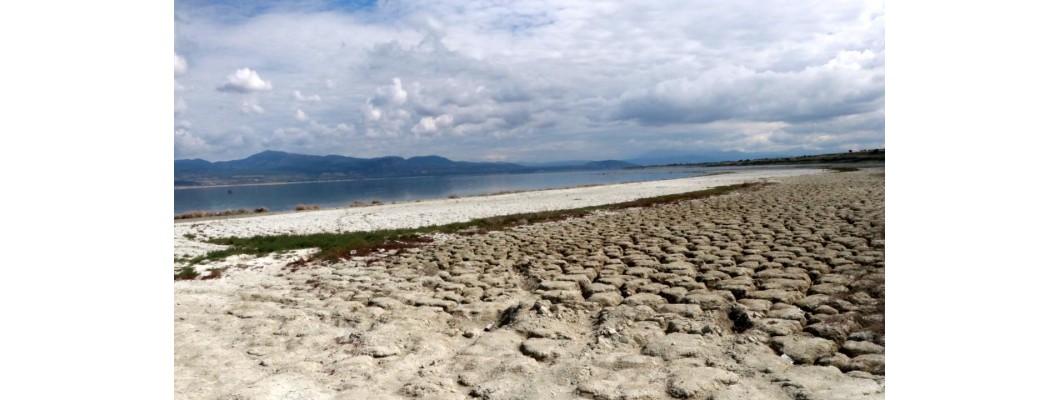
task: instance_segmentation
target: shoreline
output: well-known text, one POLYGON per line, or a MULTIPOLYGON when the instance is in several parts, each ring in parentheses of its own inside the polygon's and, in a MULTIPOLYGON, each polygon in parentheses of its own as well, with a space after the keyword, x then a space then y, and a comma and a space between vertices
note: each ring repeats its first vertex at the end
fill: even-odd
POLYGON ((824 173, 824 169, 792 168, 733 172, 733 173, 562 189, 552 189, 493 195, 472 196, 452 199, 436 199, 361 207, 332 208, 310 211, 239 215, 213 219, 179 220, 174 221, 174 257, 197 256, 226 247, 202 242, 198 240, 222 237, 245 237, 290 234, 328 233, 423 227, 502 215, 568 209, 617 203, 648 197, 681 193, 740 183, 796 176, 824 173))

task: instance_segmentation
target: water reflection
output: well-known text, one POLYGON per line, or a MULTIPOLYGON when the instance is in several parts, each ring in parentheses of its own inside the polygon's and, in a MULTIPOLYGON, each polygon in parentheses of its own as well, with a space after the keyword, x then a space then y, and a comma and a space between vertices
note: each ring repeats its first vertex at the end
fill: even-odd
POLYGON ((175 213, 197 210, 215 211, 229 209, 266 207, 273 211, 289 211, 299 204, 314 204, 324 207, 343 207, 355 201, 367 203, 372 201, 393 202, 443 198, 451 196, 467 196, 508 191, 536 190, 584 185, 601 184, 678 178, 720 172, 734 168, 662 168, 633 170, 563 172, 516 174, 412 177, 328 182, 315 182, 246 186, 215 187, 174 190, 175 213))

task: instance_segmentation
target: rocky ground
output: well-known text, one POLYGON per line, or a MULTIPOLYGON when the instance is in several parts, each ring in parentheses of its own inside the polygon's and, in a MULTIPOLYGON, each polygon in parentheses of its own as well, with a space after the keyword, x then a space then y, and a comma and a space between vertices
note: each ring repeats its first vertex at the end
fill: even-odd
POLYGON ((362 398, 611 399, 843 399, 884 397, 884 177, 882 169, 787 178, 760 189, 706 199, 617 212, 478 235, 450 237, 432 245, 382 259, 359 259, 338 264, 290 263, 306 255, 305 251, 257 259, 231 259, 214 267, 228 267, 218 280, 176 282, 175 387, 177 399, 358 399, 362 398))

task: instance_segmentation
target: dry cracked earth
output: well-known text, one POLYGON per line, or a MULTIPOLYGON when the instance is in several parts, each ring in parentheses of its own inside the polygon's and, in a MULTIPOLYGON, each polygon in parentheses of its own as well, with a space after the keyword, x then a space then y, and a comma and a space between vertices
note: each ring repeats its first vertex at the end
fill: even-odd
POLYGON ((481 398, 486 399, 847 399, 884 397, 884 173, 878 169, 790 178, 762 188, 706 199, 621 211, 470 236, 461 236, 371 262, 362 259, 336 264, 287 264, 302 253, 241 262, 218 280, 178 282, 176 299, 175 388, 177 398, 237 399, 481 398))

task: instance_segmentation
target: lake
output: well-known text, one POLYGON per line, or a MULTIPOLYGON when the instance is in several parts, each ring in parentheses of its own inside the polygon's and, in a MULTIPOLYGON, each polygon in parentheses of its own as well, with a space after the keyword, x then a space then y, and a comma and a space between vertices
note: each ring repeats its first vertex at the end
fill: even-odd
POLYGON ((645 169, 553 172, 477 175, 430 176, 350 180, 342 181, 286 183, 280 184, 184 188, 174 189, 174 214, 193 210, 216 211, 231 209, 265 207, 272 211, 290 211, 300 204, 314 204, 323 208, 348 206, 353 201, 368 203, 377 200, 385 203, 444 198, 454 195, 462 197, 507 191, 520 191, 550 189, 586 185, 593 185, 680 178, 747 169, 749 167, 669 167, 645 169))

